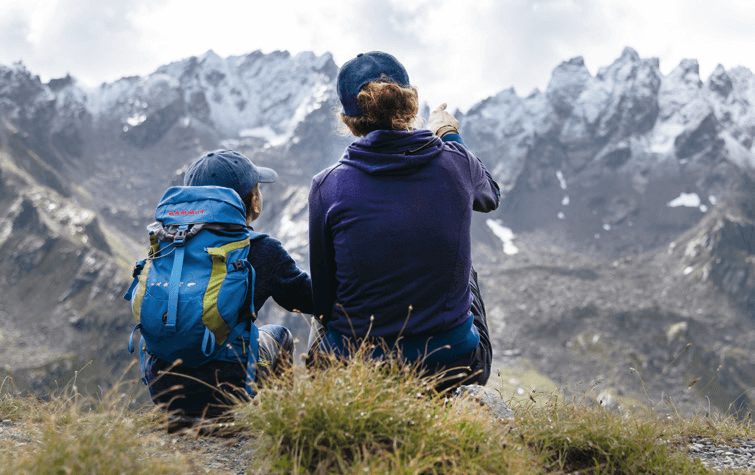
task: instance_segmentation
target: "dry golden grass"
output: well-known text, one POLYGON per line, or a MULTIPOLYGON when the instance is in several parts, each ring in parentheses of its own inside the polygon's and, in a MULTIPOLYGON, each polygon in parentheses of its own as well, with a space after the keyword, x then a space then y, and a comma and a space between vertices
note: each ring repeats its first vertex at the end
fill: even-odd
MULTIPOLYGON (((434 394, 430 389, 434 379, 418 377, 412 367, 392 361, 375 362, 358 352, 347 365, 336 361, 317 371, 298 368, 260 389, 252 403, 241 403, 231 408, 235 419, 231 433, 218 428, 205 437, 243 438, 253 447, 246 465, 248 473, 421 473, 455 474, 480 473, 512 474, 569 473, 634 474, 686 474, 709 473, 699 462, 686 457, 685 448, 690 436, 699 435, 723 440, 753 436, 749 419, 701 416, 689 419, 646 408, 623 412, 603 408, 591 395, 565 401, 560 392, 539 392, 536 400, 511 398, 507 402, 517 415, 513 419, 501 420, 475 401, 434 394)), ((178 451, 166 444, 165 415, 153 407, 138 407, 130 394, 117 389, 97 396, 81 396, 71 387, 47 401, 17 396, 5 384, 0 392, 0 419, 10 421, 20 437, 0 437, 0 473, 27 474, 203 473, 208 470, 207 460, 188 450, 178 451)))

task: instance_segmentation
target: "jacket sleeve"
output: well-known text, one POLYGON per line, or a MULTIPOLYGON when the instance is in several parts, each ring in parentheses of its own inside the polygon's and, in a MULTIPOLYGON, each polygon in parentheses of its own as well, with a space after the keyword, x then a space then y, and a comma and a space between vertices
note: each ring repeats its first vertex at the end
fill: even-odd
POLYGON ((500 203, 500 190, 499 186, 492 177, 480 159, 470 152, 470 169, 472 182, 475 187, 474 196, 473 210, 481 212, 489 212, 497 209, 500 203))
POLYGON ((489 212, 497 209, 500 203, 500 190, 499 186, 492 177, 480 159, 467 148, 459 134, 447 134, 441 139, 445 142, 455 142, 461 145, 469 159, 470 171, 470 175, 473 188, 473 210, 481 212, 489 212))
POLYGON ((327 323, 331 318, 332 311, 335 300, 336 287, 334 250, 332 238, 327 221, 327 213, 323 203, 320 184, 316 177, 313 181, 309 197, 309 235, 310 257, 310 268, 314 301, 314 315, 321 318, 323 324, 327 323))
POLYGON ((274 241, 277 243, 276 250, 278 254, 274 261, 277 263, 276 270, 272 279, 270 291, 273 298, 279 305, 289 311, 296 310, 303 313, 309 314, 313 314, 313 299, 312 286, 310 276, 299 268, 294 260, 278 241, 274 241))

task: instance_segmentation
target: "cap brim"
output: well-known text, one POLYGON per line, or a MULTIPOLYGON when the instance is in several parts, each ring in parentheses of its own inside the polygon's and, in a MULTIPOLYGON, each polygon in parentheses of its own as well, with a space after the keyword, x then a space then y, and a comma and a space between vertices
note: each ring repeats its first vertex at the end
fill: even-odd
POLYGON ((277 181, 278 175, 276 171, 272 169, 264 167, 256 167, 259 174, 259 178, 258 182, 263 183, 273 183, 277 181))

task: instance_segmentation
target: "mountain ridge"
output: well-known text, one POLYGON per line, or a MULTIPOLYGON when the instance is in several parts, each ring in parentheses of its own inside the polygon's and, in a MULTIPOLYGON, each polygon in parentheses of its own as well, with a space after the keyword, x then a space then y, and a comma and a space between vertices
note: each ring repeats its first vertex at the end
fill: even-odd
MULTIPOLYGON (((608 391, 639 397, 633 367, 650 375, 652 394, 672 394, 693 409, 705 394, 685 389, 696 374, 707 379, 698 388, 716 388, 716 406, 752 407, 752 379, 746 355, 755 295, 752 247, 736 244, 731 230, 742 230, 748 244, 753 194, 755 115, 755 81, 750 70, 717 68, 704 83, 695 60, 684 60, 667 75, 661 75, 657 58, 644 59, 627 47, 616 61, 591 75, 579 57, 557 65, 547 89, 520 98, 511 88, 485 99, 458 116, 464 140, 487 166, 504 191, 501 209, 473 220, 474 262, 480 273, 499 365, 532 364, 562 385, 604 374, 608 391), (688 341, 694 345, 668 369, 668 364, 688 341), (502 252, 501 239, 510 239, 519 253, 502 252), (699 248, 695 256, 680 251, 699 248)), ((330 55, 255 52, 223 59, 212 52, 164 65, 146 77, 132 77, 99 86, 96 98, 79 87, 72 76, 43 83, 20 65, 0 68, 0 150, 3 179, 15 180, 8 169, 29 177, 21 188, 4 187, 9 197, 19 197, 27 187, 42 186, 97 215, 86 247, 108 256, 127 275, 122 254, 139 254, 135 240, 144 240, 144 226, 153 220, 154 206, 167 185, 180 183, 184 167, 205 150, 228 146, 279 172, 280 182, 265 186, 265 210, 254 228, 280 239, 302 268, 308 268, 306 197, 312 175, 338 159, 351 138, 335 134, 337 99, 334 87, 337 68, 330 55), (114 235, 123 236, 123 244, 112 244, 114 235)), ((262 321, 285 323, 303 335, 306 320, 270 304, 263 309, 262 321)), ((122 339, 127 309, 112 314, 112 346, 122 339)), ((65 279, 83 283, 86 270, 71 270, 65 279)))

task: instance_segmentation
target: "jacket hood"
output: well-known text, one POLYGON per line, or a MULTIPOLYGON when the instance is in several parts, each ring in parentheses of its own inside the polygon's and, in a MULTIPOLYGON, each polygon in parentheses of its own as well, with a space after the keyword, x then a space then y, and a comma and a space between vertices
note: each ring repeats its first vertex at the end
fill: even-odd
POLYGON ((346 164, 351 165, 369 174, 378 175, 382 174, 393 175, 402 175, 411 173, 414 169, 423 166, 438 156, 443 149, 443 142, 428 130, 401 131, 377 130, 354 142, 348 147, 340 162, 346 164))

